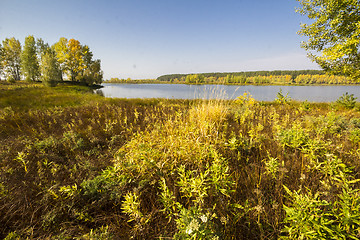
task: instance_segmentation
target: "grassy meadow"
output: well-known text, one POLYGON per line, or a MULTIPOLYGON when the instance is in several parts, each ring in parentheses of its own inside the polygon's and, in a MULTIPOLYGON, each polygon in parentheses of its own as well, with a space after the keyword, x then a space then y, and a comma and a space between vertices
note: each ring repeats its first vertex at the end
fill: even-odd
POLYGON ((0 238, 12 239, 357 239, 360 235, 360 195, 359 191, 360 155, 360 106, 347 96, 335 103, 314 103, 293 101, 280 94, 274 102, 257 102, 247 93, 232 101, 214 100, 108 99, 91 93, 89 89, 81 86, 61 85, 51 88, 38 84, 19 83, 15 84, 0 83, 0 238))

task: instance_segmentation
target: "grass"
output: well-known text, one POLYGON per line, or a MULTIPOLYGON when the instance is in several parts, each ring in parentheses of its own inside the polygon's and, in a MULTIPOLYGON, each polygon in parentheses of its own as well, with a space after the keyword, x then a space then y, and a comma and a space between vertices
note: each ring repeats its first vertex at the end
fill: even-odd
POLYGON ((235 101, 208 100, 120 99, 108 99, 89 93, 85 88, 77 86, 61 86, 54 88, 19 84, 15 85, 1 85, 0 106, 0 208, 1 238, 12 239, 254 239, 295 239, 303 237, 310 239, 348 238, 357 236, 359 227, 359 184, 355 179, 359 178, 360 113, 357 106, 351 109, 335 103, 331 104, 288 101, 257 102, 247 94, 235 101))
POLYGON ((84 86, 75 86, 64 84, 60 84, 56 87, 52 88, 46 87, 39 83, 32 84, 28 83, 19 83, 15 85, 9 85, 1 82, 0 87, 1 94, 0 97, 0 108, 8 108, 10 107, 17 111, 27 110, 29 109, 33 110, 38 109, 48 109, 54 107, 66 107, 90 104, 96 101, 101 101, 101 97, 92 94, 92 90, 84 86))

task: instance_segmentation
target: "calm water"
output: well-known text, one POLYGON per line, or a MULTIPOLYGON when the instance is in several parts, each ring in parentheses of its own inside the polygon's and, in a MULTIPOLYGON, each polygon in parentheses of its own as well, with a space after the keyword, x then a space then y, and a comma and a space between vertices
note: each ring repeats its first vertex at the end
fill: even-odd
POLYGON ((234 99, 245 92, 249 92, 255 99, 262 101, 271 101, 275 99, 278 92, 282 89, 283 95, 288 94, 293 99, 303 101, 307 100, 311 102, 331 102, 336 100, 343 94, 347 92, 360 99, 360 86, 242 86, 220 85, 197 85, 175 84, 116 84, 104 83, 101 90, 105 97, 114 98, 157 98, 180 99, 211 98, 234 99))

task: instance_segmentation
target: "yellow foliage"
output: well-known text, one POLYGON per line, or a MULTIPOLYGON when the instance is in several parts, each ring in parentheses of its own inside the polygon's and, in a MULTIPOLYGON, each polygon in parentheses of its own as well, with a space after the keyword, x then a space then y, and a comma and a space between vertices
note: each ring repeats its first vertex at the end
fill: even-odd
POLYGON ((256 101, 249 92, 244 92, 244 94, 238 97, 237 98, 235 101, 237 103, 243 105, 253 106, 256 102, 256 101))

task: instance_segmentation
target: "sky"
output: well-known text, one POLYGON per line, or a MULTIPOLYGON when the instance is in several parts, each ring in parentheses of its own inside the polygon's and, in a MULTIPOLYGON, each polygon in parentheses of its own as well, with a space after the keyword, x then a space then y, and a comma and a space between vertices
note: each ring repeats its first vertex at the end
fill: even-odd
POLYGON ((126 0, 0 0, 0 40, 7 38, 14 37, 24 43, 25 36, 32 35, 36 38, 40 38, 52 45, 62 37, 78 39, 81 44, 89 46, 96 59, 100 59, 105 80, 113 77, 139 79, 156 78, 164 74, 183 73, 230 72, 268 70, 294 70, 319 69, 317 65, 307 58, 305 50, 300 47, 300 43, 306 39, 297 34, 302 22, 306 22, 306 18, 295 12, 298 2, 293 0, 126 0))

